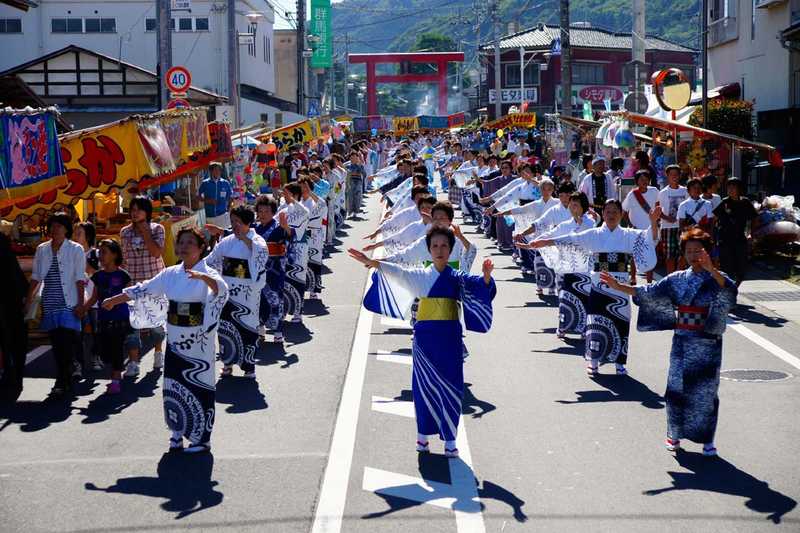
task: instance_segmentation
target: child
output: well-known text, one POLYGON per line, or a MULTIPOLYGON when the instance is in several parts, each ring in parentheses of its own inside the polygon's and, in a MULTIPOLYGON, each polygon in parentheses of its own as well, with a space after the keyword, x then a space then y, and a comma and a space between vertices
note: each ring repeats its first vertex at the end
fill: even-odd
MULTIPOLYGON (((121 392, 121 378, 124 367, 124 344, 127 337, 132 331, 129 321, 129 309, 127 305, 119 305, 110 310, 99 307, 98 311, 99 339, 103 361, 112 366, 111 381, 107 386, 107 394, 117 394, 121 392)), ((90 308, 95 302, 102 301, 122 293, 123 289, 131 284, 131 278, 127 271, 119 268, 123 261, 122 247, 115 241, 106 239, 99 243, 100 257, 100 270, 94 273, 91 278, 94 285, 94 290, 90 299, 86 302, 85 307, 90 308)))

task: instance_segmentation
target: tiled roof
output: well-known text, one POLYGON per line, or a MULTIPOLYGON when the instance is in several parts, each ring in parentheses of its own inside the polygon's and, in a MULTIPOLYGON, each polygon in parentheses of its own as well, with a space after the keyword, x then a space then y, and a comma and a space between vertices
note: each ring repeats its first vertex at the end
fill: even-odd
MULTIPOLYGON (((570 42, 572 47, 608 49, 631 49, 632 43, 631 33, 615 33, 605 29, 594 27, 572 26, 570 30, 570 42)), ((500 42, 501 49, 515 49, 521 47, 532 49, 550 49, 553 41, 559 34, 559 26, 542 25, 503 37, 500 42)), ((646 50, 672 51, 679 52, 696 52, 696 50, 653 36, 646 36, 646 50)), ((482 49, 489 49, 493 44, 482 45, 482 49)))

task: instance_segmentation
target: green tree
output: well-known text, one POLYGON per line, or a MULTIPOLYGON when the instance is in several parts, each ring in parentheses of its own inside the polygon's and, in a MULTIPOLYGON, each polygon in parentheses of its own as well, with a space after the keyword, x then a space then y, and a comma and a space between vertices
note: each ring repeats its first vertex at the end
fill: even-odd
POLYGON ((428 31, 418 35, 415 43, 412 47, 411 51, 447 52, 456 50, 456 42, 451 38, 438 32, 432 31, 428 31))

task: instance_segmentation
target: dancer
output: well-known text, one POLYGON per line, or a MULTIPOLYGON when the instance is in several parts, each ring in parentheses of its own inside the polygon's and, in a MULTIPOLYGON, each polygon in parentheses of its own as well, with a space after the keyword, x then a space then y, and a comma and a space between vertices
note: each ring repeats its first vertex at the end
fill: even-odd
POLYGON ((412 388, 417 425, 417 437, 416 448, 418 452, 430 452, 428 436, 437 434, 444 441, 445 455, 451 458, 459 457, 456 441, 464 391, 462 335, 462 327, 459 318, 459 301, 462 305, 466 329, 484 333, 490 329, 492 318, 492 301, 496 293, 495 283, 491 276, 493 265, 490 259, 483 261, 483 276, 471 275, 453 269, 447 264, 456 239, 451 229, 433 228, 426 237, 426 242, 434 263, 426 268, 405 268, 386 261, 377 261, 354 249, 348 250, 351 257, 368 267, 375 268, 372 285, 364 299, 364 306, 374 312, 400 318, 391 304, 401 298, 421 298, 414 327, 412 388))
POLYGON ((703 444, 703 454, 709 456, 718 455, 714 440, 718 420, 720 372, 722 353, 722 337, 726 327, 726 316, 736 304, 737 288, 733 280, 715 268, 709 254, 713 244, 709 235, 698 228, 694 228, 681 234, 680 247, 689 268, 672 273, 653 284, 638 288, 621 283, 608 273, 603 273, 600 278, 612 289, 633 296, 633 301, 639 306, 638 331, 674 330, 670 355, 670 365, 665 396, 667 411, 667 429, 666 448, 671 451, 679 451, 681 438, 703 444))
POLYGON ((650 214, 651 226, 649 230, 638 230, 621 227, 622 207, 618 200, 607 200, 603 213, 604 224, 594 229, 550 239, 537 239, 533 244, 535 248, 557 244, 562 261, 579 265, 587 261, 590 255, 594 254, 591 290, 587 320, 585 356, 587 363, 587 373, 592 376, 597 375, 600 362, 616 362, 616 374, 621 375, 627 374, 626 368, 630 322, 630 300, 625 294, 609 289, 607 285, 600 282, 600 271, 607 271, 625 281, 631 257, 640 271, 647 271, 654 267, 656 259, 655 246, 658 236, 658 221, 661 215, 660 207, 656 207, 650 214))
POLYGON ((221 316, 219 324, 219 336, 220 358, 224 366, 220 374, 222 378, 232 376, 233 364, 238 364, 247 378, 255 379, 255 353, 258 339, 259 313, 262 288, 265 284, 266 269, 268 254, 265 241, 251 226, 254 220, 254 213, 246 207, 240 206, 230 210, 230 220, 233 233, 223 238, 214 248, 206 260, 207 265, 221 273, 229 288, 229 297, 221 316))
POLYGON ((285 292, 288 298, 289 308, 286 312, 293 314, 291 322, 296 323, 302 323, 303 297, 307 283, 308 247, 308 239, 307 230, 309 219, 309 211, 300 201, 302 194, 301 186, 296 183, 289 183, 283 189, 284 204, 279 211, 279 215, 285 212, 289 228, 289 244, 287 256, 286 278, 288 282, 285 286, 285 292))
POLYGON ((265 240, 269 256, 266 269, 265 284, 261 292, 259 337, 265 337, 268 331, 273 333, 273 343, 284 343, 283 328, 283 321, 285 316, 284 293, 288 232, 289 234, 288 215, 284 212, 275 218, 278 208, 277 201, 263 194, 257 199, 256 204, 258 223, 255 228, 257 233, 265 240))
POLYGON ((215 389, 214 364, 216 357, 216 337, 218 321, 228 297, 228 288, 221 276, 200 258, 206 246, 205 238, 197 229, 187 228, 179 231, 176 240, 176 251, 183 264, 166 268, 153 278, 126 289, 121 294, 102 301, 102 307, 109 311, 118 305, 132 300, 131 319, 133 327, 157 327, 166 321, 167 337, 164 371, 163 392, 165 422, 172 432, 169 447, 170 451, 183 451, 188 453, 209 452, 215 413, 215 389), (189 440, 190 446, 183 450, 183 438, 189 440))
POLYGON ((327 211, 327 205, 324 199, 315 194, 313 181, 306 175, 297 180, 301 187, 302 202, 309 212, 308 235, 308 262, 307 285, 306 289, 309 293, 309 299, 319 300, 322 289, 322 274, 324 234, 323 220, 327 211))

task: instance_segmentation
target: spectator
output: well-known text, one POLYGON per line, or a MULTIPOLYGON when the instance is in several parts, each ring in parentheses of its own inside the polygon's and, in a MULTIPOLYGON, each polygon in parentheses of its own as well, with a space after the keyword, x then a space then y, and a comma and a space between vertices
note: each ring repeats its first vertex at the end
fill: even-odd
MULTIPOLYGON (((658 198, 659 192, 656 187, 650 186, 651 180, 650 172, 645 169, 640 169, 635 174, 637 188, 629 192, 622 203, 623 210, 631 226, 636 229, 646 229, 651 226, 650 214, 658 203, 658 198)), ((632 262, 631 267, 631 285, 636 285, 636 271, 635 266, 632 262)), ((645 273, 648 284, 654 279, 652 270, 645 273)))
MULTIPOLYGON (((163 258, 165 235, 164 227, 151 221, 152 215, 152 203, 147 197, 137 196, 132 199, 129 208, 131 223, 123 228, 120 233, 123 255, 123 267, 129 274, 133 283, 140 283, 152 278, 165 269, 163 258)), ((163 348, 164 331, 162 326, 158 328, 138 330, 138 335, 132 336, 126 347, 129 359, 126 376, 134 377, 139 374, 139 364, 144 344, 143 340, 150 339, 155 347, 153 368, 162 368, 164 359, 163 348)))
POLYGON ((47 222, 47 230, 51 239, 38 246, 35 253, 31 283, 28 294, 28 306, 32 305, 39 286, 43 285, 41 296, 42 310, 41 329, 48 331, 57 365, 57 378, 51 394, 55 396, 63 396, 72 390, 72 375, 79 371, 76 360, 84 299, 86 259, 83 247, 71 240, 73 225, 71 218, 66 213, 60 212, 51 215, 47 222))
POLYGON ((686 198, 688 194, 685 187, 679 185, 681 170, 678 165, 669 165, 665 170, 669 184, 659 192, 658 201, 662 209, 661 222, 661 232, 660 239, 663 244, 665 264, 667 274, 676 270, 678 260, 680 256, 679 237, 680 231, 678 217, 678 209, 680 205, 686 198))
POLYGON ((209 166, 210 177, 203 180, 198 190, 198 194, 205 207, 205 211, 207 223, 212 224, 226 229, 230 228, 229 209, 233 194, 233 188, 230 182, 222 177, 223 171, 222 166, 219 162, 214 162, 209 166))
POLYGON ((726 182, 728 195, 713 212, 718 219, 720 260, 722 270, 734 279, 738 288, 745 277, 748 265, 748 247, 747 238, 745 234, 747 223, 756 217, 757 213, 751 202, 746 196, 742 196, 743 184, 739 178, 733 177, 726 182))

